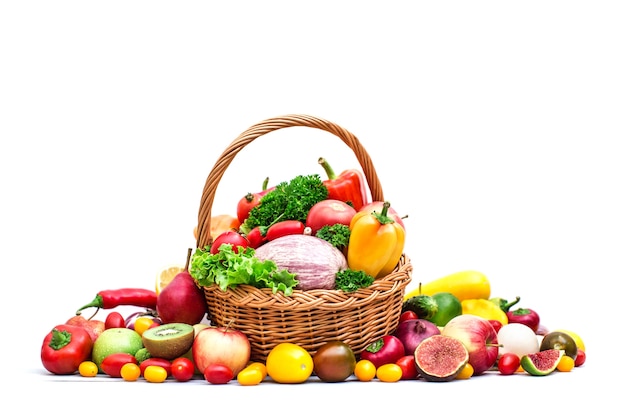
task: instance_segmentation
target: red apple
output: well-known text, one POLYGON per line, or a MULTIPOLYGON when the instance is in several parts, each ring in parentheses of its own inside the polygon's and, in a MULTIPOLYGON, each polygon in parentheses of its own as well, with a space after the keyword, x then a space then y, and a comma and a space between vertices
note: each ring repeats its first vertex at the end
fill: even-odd
POLYGON ((90 319, 85 319, 85 317, 81 315, 75 315, 66 321, 66 324, 73 325, 85 328, 89 334, 94 343, 98 337, 105 329, 105 322, 100 320, 90 319))
POLYGON ((496 331, 492 325, 487 319, 471 314, 462 314, 451 319, 442 329, 441 334, 447 336, 455 338, 462 342, 469 353, 469 362, 474 369, 474 375, 480 375, 492 367, 496 362, 499 350, 496 331))
POLYGON ((246 367, 250 359, 251 351, 251 346, 248 337, 242 332, 238 330, 224 327, 208 327, 199 331, 195 337, 192 347, 193 360, 199 372, 203 374, 206 368, 212 364, 222 364, 228 366, 236 377, 239 372, 246 367))
POLYGON ((351 206, 341 200, 327 199, 314 204, 309 211, 305 222, 307 227, 311 228, 311 235, 315 236, 316 232, 325 225, 343 224, 349 226, 353 216, 356 214, 356 210, 351 206))

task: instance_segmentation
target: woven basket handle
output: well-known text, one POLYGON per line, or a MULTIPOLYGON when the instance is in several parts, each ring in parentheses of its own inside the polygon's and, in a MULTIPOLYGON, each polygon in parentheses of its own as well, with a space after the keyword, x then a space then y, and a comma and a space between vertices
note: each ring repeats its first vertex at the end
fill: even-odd
POLYGON ((218 185, 226 169, 232 161, 237 153, 254 140, 263 135, 279 129, 291 127, 308 127, 320 129, 336 135, 353 151, 361 167, 369 187, 373 201, 384 201, 382 188, 377 174, 369 155, 355 136, 345 129, 329 121, 308 115, 292 115, 267 119, 250 127, 236 138, 223 152, 216 162, 207 179, 203 190, 198 217, 198 233, 197 248, 203 248, 212 243, 212 238, 210 234, 210 226, 211 210, 218 185))

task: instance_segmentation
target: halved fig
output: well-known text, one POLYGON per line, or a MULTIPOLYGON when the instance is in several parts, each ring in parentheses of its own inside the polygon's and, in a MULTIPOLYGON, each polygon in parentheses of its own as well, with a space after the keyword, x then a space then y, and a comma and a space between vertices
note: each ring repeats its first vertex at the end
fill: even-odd
POLYGON ((446 382, 455 379, 469 361, 469 353, 461 341, 452 337, 441 335, 433 335, 422 341, 416 348, 414 354, 416 365, 419 375, 428 381, 435 382, 446 382))

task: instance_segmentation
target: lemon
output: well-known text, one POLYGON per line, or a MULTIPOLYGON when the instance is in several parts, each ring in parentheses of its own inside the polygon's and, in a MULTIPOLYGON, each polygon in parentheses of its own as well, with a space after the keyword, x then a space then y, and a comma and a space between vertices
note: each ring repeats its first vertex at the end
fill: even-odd
POLYGON ((171 265, 164 268, 157 274, 155 282, 155 290, 157 295, 170 283, 177 274, 184 271, 185 267, 180 265, 171 265))
POLYGON ((573 338, 578 349, 585 351, 585 345, 582 339, 577 333, 573 332, 574 331, 559 329, 561 330, 555 330, 561 332, 562 332, 567 334, 573 338))

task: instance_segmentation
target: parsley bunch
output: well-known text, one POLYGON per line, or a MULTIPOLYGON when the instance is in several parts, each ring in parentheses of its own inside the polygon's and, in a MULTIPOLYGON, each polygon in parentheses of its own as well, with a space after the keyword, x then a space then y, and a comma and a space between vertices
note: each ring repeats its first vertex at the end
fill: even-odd
POLYGON ((298 220, 305 223, 308 213, 312 206, 318 202, 328 198, 328 190, 321 178, 317 173, 310 175, 300 175, 287 182, 287 181, 278 184, 274 189, 263 196, 259 204, 251 210, 248 217, 240 227, 240 231, 246 235, 254 228, 258 226, 266 227, 272 224, 278 220, 298 220))

